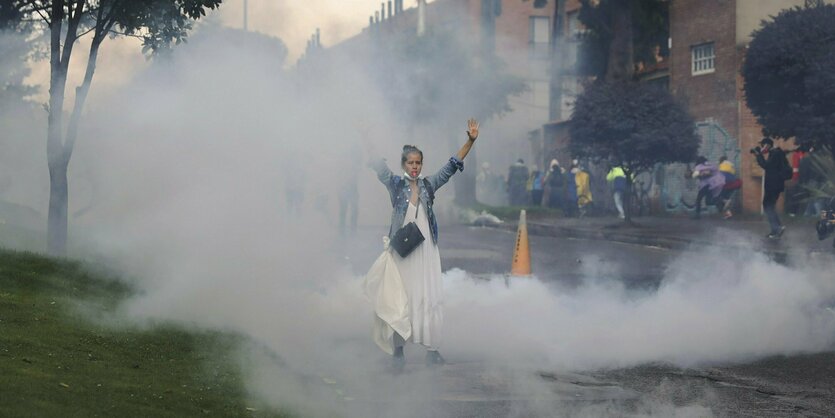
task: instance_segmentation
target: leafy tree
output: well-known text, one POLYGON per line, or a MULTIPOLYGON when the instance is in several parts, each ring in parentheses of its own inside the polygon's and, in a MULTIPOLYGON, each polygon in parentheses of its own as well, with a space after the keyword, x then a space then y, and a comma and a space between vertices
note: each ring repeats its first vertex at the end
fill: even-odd
MULTIPOLYGON (((563 72, 569 71, 579 75, 590 76, 599 80, 630 79, 634 76, 635 62, 652 62, 655 58, 655 46, 660 47, 662 56, 666 53, 669 34, 669 0, 580 0, 581 6, 578 18, 586 28, 581 38, 582 42, 576 68, 564 68, 562 61, 565 55, 561 53, 564 47, 563 38, 566 0, 533 0, 533 7, 544 8, 551 2, 555 5, 552 20, 551 43, 552 47, 550 77, 550 118, 555 121, 559 118, 562 101, 562 82, 563 72)), ((520 0, 526 2, 531 0, 520 0)))
POLYGON ((601 0, 594 2, 590 0, 581 0, 579 19, 587 29, 583 39, 582 56, 579 61, 580 73, 597 77, 599 79, 620 80, 633 78, 635 62, 648 61, 653 58, 653 48, 658 45, 664 50, 667 46, 667 39, 669 35, 669 2, 665 0, 601 0))
POLYGON ((636 175, 660 163, 690 162, 696 157, 700 142, 694 127, 694 121, 684 108, 665 90, 658 87, 640 83, 619 81, 594 83, 577 99, 569 128, 571 137, 570 152, 580 158, 588 158, 595 162, 607 161, 621 166, 627 177, 626 220, 630 222, 629 204, 632 182, 636 175))
POLYGON ((31 73, 26 61, 33 54, 33 46, 27 39, 25 33, 0 29, 0 55, 3 59, 0 63, 0 112, 5 112, 12 106, 26 105, 26 99, 35 92, 35 87, 25 84, 24 79, 31 73))
POLYGON ((24 84, 24 79, 31 73, 27 61, 34 56, 36 50, 34 40, 30 40, 32 33, 32 24, 22 19, 20 8, 16 3, 9 0, 0 0, 0 54, 3 58, 0 62, 0 113, 6 113, 12 107, 26 104, 26 99, 36 91, 35 87, 24 84))
POLYGON ((67 171, 77 137, 82 113, 92 82, 101 45, 108 37, 129 36, 140 37, 143 41, 143 51, 157 52, 184 40, 193 21, 205 15, 207 9, 219 7, 221 0, 6 0, 3 3, 2 16, 11 21, 41 20, 49 37, 50 76, 48 128, 47 139, 47 157, 50 176, 50 196, 48 220, 48 251, 55 255, 64 255, 66 251, 67 233, 68 186, 67 171), (91 37, 86 69, 82 83, 76 88, 74 101, 66 125, 64 121, 64 107, 68 68, 79 40, 87 35, 91 37))
POLYGON ((754 32, 742 70, 747 104, 763 127, 765 135, 786 138, 794 137, 799 144, 826 146, 835 151, 835 5, 820 3, 816 6, 785 10, 769 21, 763 21, 761 28, 754 32))

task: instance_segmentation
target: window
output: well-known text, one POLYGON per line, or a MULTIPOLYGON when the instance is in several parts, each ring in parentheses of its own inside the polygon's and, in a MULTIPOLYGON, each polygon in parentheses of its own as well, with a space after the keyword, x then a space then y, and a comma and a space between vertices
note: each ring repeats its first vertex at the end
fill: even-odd
POLYGON ((692 67, 692 75, 697 75, 711 73, 715 72, 715 54, 714 43, 711 42, 691 47, 692 67))
POLYGON ((530 35, 531 57, 534 58, 544 59, 548 57, 550 46, 550 18, 546 16, 532 16, 530 19, 530 35))

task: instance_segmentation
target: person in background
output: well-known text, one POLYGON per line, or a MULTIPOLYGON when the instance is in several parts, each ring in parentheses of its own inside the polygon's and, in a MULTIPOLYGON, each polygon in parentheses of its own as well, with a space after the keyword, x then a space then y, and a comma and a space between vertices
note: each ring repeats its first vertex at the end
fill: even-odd
POLYGON ((489 163, 485 162, 481 165, 481 169, 476 177, 477 195, 478 200, 489 205, 500 206, 507 204, 505 186, 505 182, 501 175, 493 172, 489 163))
POLYGON ((588 172, 580 166, 576 159, 575 161, 576 165, 572 170, 575 175, 577 202, 580 217, 586 216, 591 208, 593 203, 591 188, 590 176, 588 172))
POLYGON ((800 183, 800 163, 808 155, 808 148, 803 145, 792 151, 789 152, 789 159, 792 169, 792 177, 789 182, 788 189, 786 192, 786 212, 791 217, 801 214, 804 200, 806 199, 806 194, 804 189, 800 183))
POLYGON ((337 193, 339 204, 339 231, 341 236, 345 237, 355 235, 357 231, 358 209, 358 178, 362 156, 362 150, 359 144, 352 144, 348 149, 347 153, 350 157, 346 163, 342 175, 337 179, 341 183, 337 193))
POLYGON ((719 158, 719 171, 725 178, 725 183, 720 194, 720 200, 724 203, 722 209, 724 219, 729 219, 734 216, 731 208, 733 204, 733 198, 736 193, 742 186, 742 180, 737 177, 734 165, 728 159, 726 155, 719 158))
POLYGON ((776 239, 780 239, 786 229, 782 223, 776 211, 776 205, 781 193, 785 190, 785 181, 789 180, 793 175, 793 171, 787 159, 784 151, 778 147, 775 147, 772 139, 766 137, 762 139, 757 147, 753 148, 750 152, 755 155, 757 162, 764 170, 764 191, 762 204, 770 227, 770 232, 767 238, 776 239))
POLYGON ((606 178, 612 187, 614 203, 619 214, 619 219, 625 219, 625 214, 623 204, 623 198, 627 187, 626 177, 623 170, 619 165, 611 168, 606 178))
POLYGON ((701 212, 703 201, 705 205, 714 205, 720 210, 725 206, 720 198, 725 182, 725 178, 716 165, 710 162, 703 155, 696 158, 696 166, 693 170, 692 177, 698 179, 699 183, 699 190, 696 200, 696 211, 694 215, 694 219, 699 219, 701 212))
POLYGON ((576 174, 578 170, 577 165, 577 160, 572 160, 571 164, 568 171, 565 176, 565 199, 564 197, 565 205, 565 215, 572 217, 577 215, 578 207, 577 201, 578 201, 576 178, 576 174))
POLYGON ((527 189, 529 192, 531 206, 540 206, 542 202, 542 198, 544 193, 544 174, 540 171, 536 165, 533 165, 527 184, 527 189))
POLYGON ((507 188, 511 206, 524 206, 527 204, 526 183, 529 176, 529 171, 523 160, 520 157, 517 162, 510 166, 508 173, 507 188))
POLYGON ((564 208, 565 186, 565 181, 563 169, 561 168, 557 159, 553 159, 550 163, 549 169, 545 179, 547 202, 547 206, 550 208, 564 208))
POLYGON ((723 155, 719 159, 719 171, 725 174, 725 173, 730 174, 735 176, 736 174, 735 168, 732 162, 728 158, 728 157, 723 155))

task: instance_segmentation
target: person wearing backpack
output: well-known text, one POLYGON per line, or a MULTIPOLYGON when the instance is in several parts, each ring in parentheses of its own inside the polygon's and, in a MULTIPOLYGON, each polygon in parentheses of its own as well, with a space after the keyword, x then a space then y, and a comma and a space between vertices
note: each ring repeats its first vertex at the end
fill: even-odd
POLYGON ((565 182, 563 170, 560 166, 557 159, 553 159, 550 164, 550 167, 545 181, 547 190, 546 192, 547 198, 547 206, 551 208, 560 208, 564 209, 565 182))
POLYGON ((625 215, 623 203, 623 199, 627 190, 627 183, 625 173, 621 166, 613 166, 607 175, 607 181, 611 184, 613 192, 613 199, 620 219, 625 219, 625 215))
POLYGON ((791 179, 793 175, 793 170, 787 159, 784 151, 778 147, 774 147, 773 140, 766 137, 761 140, 758 146, 750 151, 756 156, 757 163, 764 169, 764 181, 763 208, 770 226, 770 232, 767 238, 774 239, 779 239, 785 231, 785 227, 781 222, 776 210, 776 204, 781 194, 785 189, 785 182, 791 179))
POLYGON ((531 201, 530 202, 531 206, 541 206, 544 192, 544 174, 540 171, 536 165, 534 165, 530 174, 527 186, 531 201))

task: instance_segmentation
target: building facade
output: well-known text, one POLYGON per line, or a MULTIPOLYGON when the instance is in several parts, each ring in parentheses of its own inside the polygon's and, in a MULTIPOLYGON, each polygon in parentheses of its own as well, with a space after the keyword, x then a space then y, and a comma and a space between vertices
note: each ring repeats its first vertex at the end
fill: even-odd
MULTIPOLYGON (((762 137, 762 129, 746 104, 741 69, 752 34, 763 21, 785 9, 805 5, 803 0, 674 0, 670 4, 670 88, 672 93, 686 105, 699 126, 703 141, 701 152, 713 160, 724 154, 736 163, 738 173, 744 182, 740 207, 747 213, 761 212, 762 186, 762 171, 750 151, 762 137)), ((793 143, 781 143, 783 149, 793 149, 793 143)))
MULTIPOLYGON (((479 148, 480 159, 492 162, 494 166, 505 167, 520 157, 529 162, 541 155, 541 141, 531 141, 531 137, 537 137, 542 126, 549 121, 550 91, 551 41, 556 0, 541 3, 534 0, 436 0, 416 7, 404 8, 401 1, 381 3, 381 8, 371 13, 368 26, 359 34, 327 49, 338 51, 353 50, 368 53, 367 45, 392 39, 394 34, 418 34, 419 30, 453 30, 469 42, 492 51, 505 64, 504 71, 524 81, 526 92, 509 98, 511 110, 485 123, 496 146, 495 150, 479 148)), ((579 0, 568 0, 576 4, 578 9, 579 0)))

